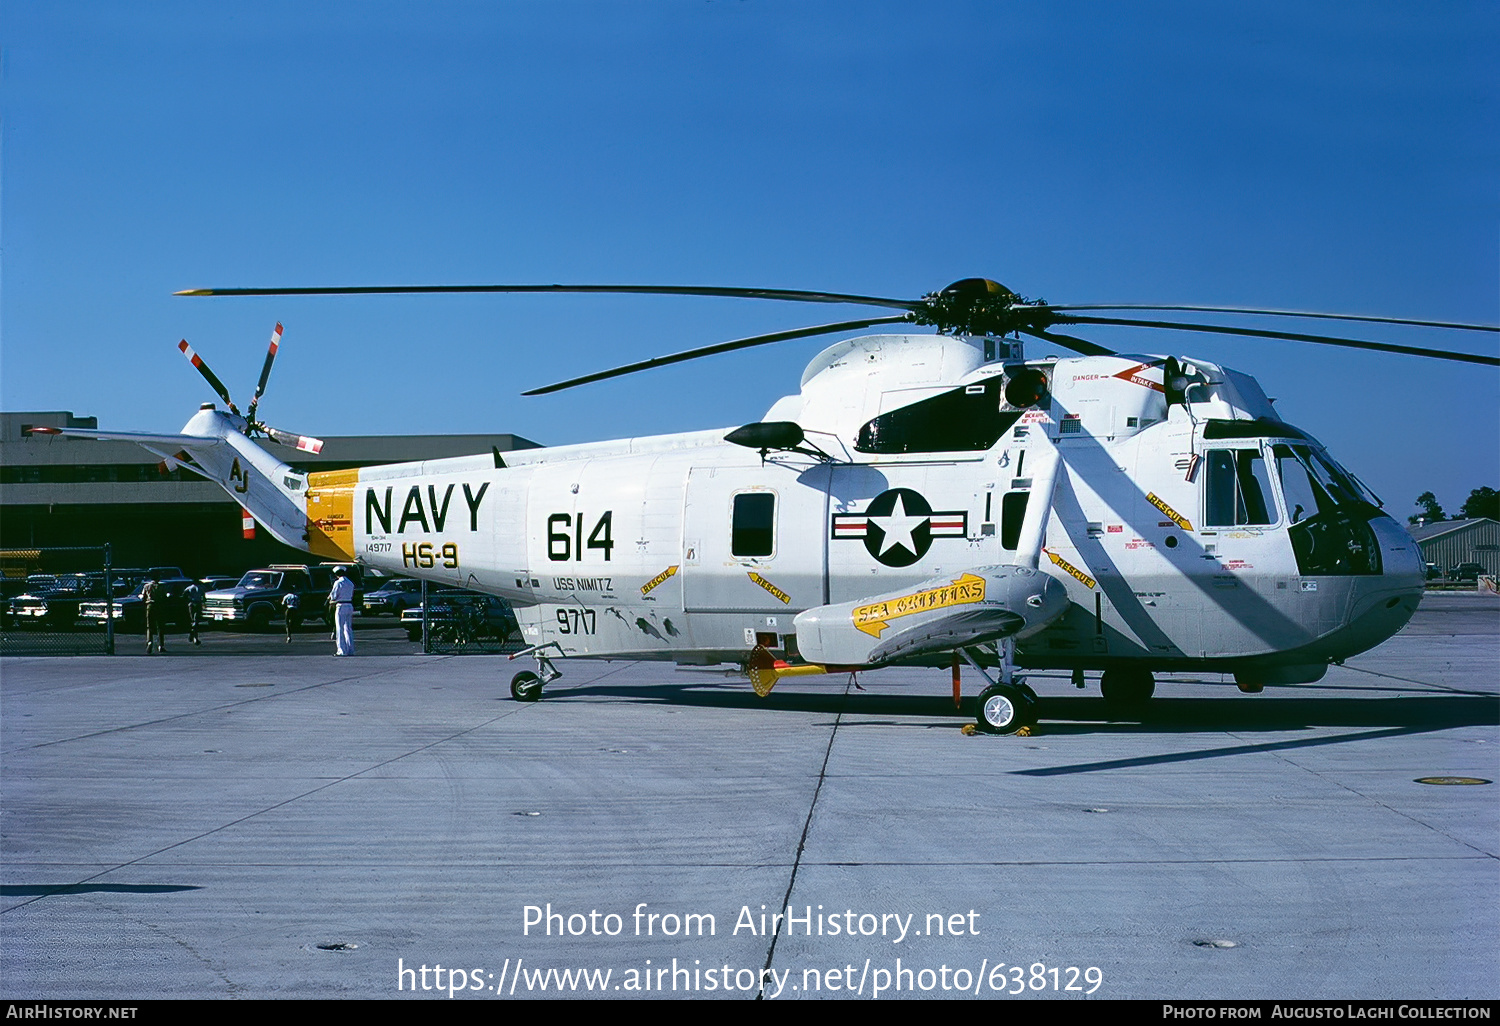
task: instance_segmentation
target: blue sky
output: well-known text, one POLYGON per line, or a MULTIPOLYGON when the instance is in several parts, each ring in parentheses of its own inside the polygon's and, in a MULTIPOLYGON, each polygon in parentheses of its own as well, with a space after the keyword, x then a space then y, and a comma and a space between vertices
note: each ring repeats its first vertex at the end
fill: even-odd
MULTIPOLYGON (((173 299, 173 290, 203 286, 503 282, 719 283, 914 297, 961 277, 986 276, 1051 302, 1216 303, 1484 322, 1500 320, 1499 9, 1493 4, 905 3, 736 0, 636 2, 135 4, 7 1, 0 9, 0 408, 73 410, 116 429, 175 430, 210 393, 175 348, 185 336, 246 402, 275 321, 286 324, 285 345, 261 413, 274 425, 307 434, 515 432, 550 444, 756 421, 828 340, 797 341, 530 400, 522 389, 614 365, 727 339, 841 318, 844 308, 688 298, 512 296, 236 299, 173 299)), ((1477 485, 1500 485, 1500 372, 1409 357, 1124 329, 1077 332, 1124 351, 1196 355, 1255 374, 1287 419, 1312 431, 1404 517, 1417 493, 1431 488, 1451 510, 1477 485)), ((1496 353, 1495 336, 1370 328, 1363 337, 1496 353)))

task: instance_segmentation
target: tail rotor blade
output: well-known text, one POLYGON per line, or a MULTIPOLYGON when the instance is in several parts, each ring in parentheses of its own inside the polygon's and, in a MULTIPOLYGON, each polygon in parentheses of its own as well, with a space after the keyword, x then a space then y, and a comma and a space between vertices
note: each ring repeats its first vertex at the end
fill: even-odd
POLYGON ((179 344, 179 349, 206 380, 232 412, 239 413, 231 399, 227 389, 221 381, 184 338, 179 344))
POLYGON ((247 411, 247 418, 253 423, 255 419, 255 412, 266 387, 270 372, 278 350, 283 331, 282 323, 278 322, 271 336, 267 353, 256 389, 247 411))
POLYGON ((267 435, 280 444, 306 452, 314 454, 319 454, 325 442, 319 439, 287 432, 265 425, 264 429, 267 435))

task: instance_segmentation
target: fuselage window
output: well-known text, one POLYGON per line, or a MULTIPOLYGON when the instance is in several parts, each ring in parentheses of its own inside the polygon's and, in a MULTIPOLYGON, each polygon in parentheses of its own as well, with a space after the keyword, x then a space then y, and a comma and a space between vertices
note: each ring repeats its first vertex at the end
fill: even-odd
POLYGON ((733 501, 731 552, 735 556, 760 557, 772 555, 774 549, 775 495, 768 491, 735 494, 733 501))
POLYGON ((1210 450, 1207 454, 1207 470, 1205 490, 1205 526, 1266 525, 1274 522, 1275 516, 1270 498, 1272 491, 1262 452, 1258 449, 1210 450))
POLYGON ((1001 545, 1003 549, 1010 551, 1016 550, 1028 502, 1029 492, 1018 491, 1008 493, 1002 497, 1001 510, 1001 545))

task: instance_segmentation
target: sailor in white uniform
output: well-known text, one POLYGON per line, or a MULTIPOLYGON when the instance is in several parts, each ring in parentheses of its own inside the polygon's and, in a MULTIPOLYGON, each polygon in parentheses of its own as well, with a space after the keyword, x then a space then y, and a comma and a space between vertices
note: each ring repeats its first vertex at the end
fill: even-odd
POLYGON ((355 590, 353 583, 348 577, 344 567, 340 566, 334 568, 335 581, 328 597, 329 607, 333 610, 334 636, 336 644, 336 656, 354 655, 353 622, 353 602, 355 590))

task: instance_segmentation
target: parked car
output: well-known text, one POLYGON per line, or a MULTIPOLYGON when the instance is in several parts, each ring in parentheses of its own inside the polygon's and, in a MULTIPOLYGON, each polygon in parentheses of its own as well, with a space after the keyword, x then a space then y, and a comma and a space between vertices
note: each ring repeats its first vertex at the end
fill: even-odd
POLYGON ((76 573, 42 577, 39 582, 40 586, 28 589, 11 600, 9 612, 16 626, 24 625, 53 628, 64 628, 72 626, 79 616, 80 604, 89 599, 105 597, 105 579, 103 573, 91 574, 76 573))
POLYGON ((364 615, 375 616, 390 614, 398 617, 408 609, 421 604, 421 582, 409 579, 392 579, 386 581, 373 591, 367 591, 363 597, 362 607, 364 615))
POLYGON ((1450 568, 1447 572, 1447 577, 1450 581, 1463 582, 1477 582, 1478 577, 1486 573, 1484 565, 1477 562, 1464 562, 1450 568))
POLYGON ((0 614, 3 614, 6 627, 13 626, 12 614, 12 603, 23 595, 36 594, 55 587, 57 579, 55 575, 47 574, 33 574, 25 577, 7 577, 0 581, 0 614))
POLYGON ((332 585, 331 567, 323 565, 274 565, 267 568, 249 571, 232 587, 208 592, 205 597, 204 622, 242 624, 253 630, 265 630, 272 621, 283 617, 283 596, 291 592, 299 595, 299 613, 303 622, 320 618, 327 619, 326 600, 332 585))
MULTIPOLYGON (((145 609, 142 595, 146 581, 140 581, 131 593, 113 600, 113 615, 116 631, 122 633, 145 633, 145 609)), ((188 620, 187 603, 182 597, 183 591, 196 581, 179 575, 175 577, 161 577, 159 584, 162 592, 158 601, 165 602, 165 623, 185 628, 188 620)), ((103 626, 108 615, 106 602, 102 598, 81 603, 78 615, 80 623, 92 626, 103 626)))
MULTIPOLYGON (((430 586, 428 602, 431 608, 429 630, 435 639, 460 643, 501 642, 519 632, 519 627, 509 604, 494 596, 468 591, 454 590, 433 594, 430 586)), ((419 604, 401 613, 401 623, 411 641, 420 641, 422 637, 423 606, 419 604)))

